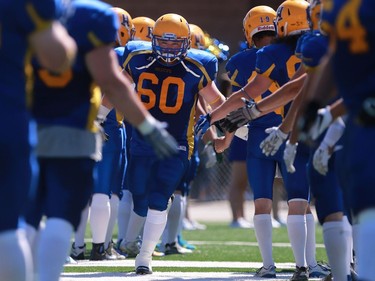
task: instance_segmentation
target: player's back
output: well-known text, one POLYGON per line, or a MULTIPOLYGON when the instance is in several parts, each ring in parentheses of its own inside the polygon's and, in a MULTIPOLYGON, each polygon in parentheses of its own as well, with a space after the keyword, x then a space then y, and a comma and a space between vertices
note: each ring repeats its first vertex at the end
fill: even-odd
MULTIPOLYGON (((168 124, 168 130, 183 147, 193 142, 193 130, 195 106, 198 92, 210 82, 215 79, 217 71, 217 58, 207 52, 198 50, 189 50, 185 59, 181 62, 172 66, 166 66, 154 58, 150 42, 137 41, 133 41, 126 44, 124 55, 124 68, 132 77, 136 87, 137 92, 145 106, 155 118, 168 124)), ((142 146, 146 145, 139 137, 139 142, 142 146)), ((133 133, 133 137, 137 138, 137 133, 133 133)))
POLYGON ((28 37, 32 32, 37 31, 44 27, 35 20, 43 20, 43 23, 46 24, 55 17, 55 5, 54 1, 46 0, 30 1, 0 1, 0 24, 1 28, 0 39, 0 74, 1 96, 5 98, 16 106, 22 108, 25 104, 25 63, 27 63, 27 51, 29 47, 28 37), (34 10, 34 14, 30 13, 34 10))
MULTIPOLYGON (((300 60, 295 54, 295 50, 296 44, 292 43, 278 42, 264 47, 257 52, 256 70, 258 73, 266 76, 277 83, 280 87, 289 81, 292 77, 298 68, 300 64, 300 60)), ((291 42, 294 38, 290 38, 291 42)))
POLYGON ((337 0, 330 6, 323 5, 324 11, 322 15, 323 26, 329 30, 330 37, 332 35, 336 45, 333 60, 333 66, 339 92, 344 98, 345 103, 350 106, 348 108, 357 112, 361 106, 364 99, 369 96, 374 95, 375 85, 375 55, 374 51, 375 45, 375 27, 374 22, 375 2, 371 0, 363 0, 358 6, 352 6, 352 1, 337 0), (329 6, 333 9, 328 10, 329 6))
MULTIPOLYGON (((257 54, 256 54, 259 49, 255 48, 251 48, 242 51, 238 53, 231 57, 226 65, 227 74, 231 81, 233 91, 238 91, 240 88, 245 86, 248 82, 252 80, 257 73, 255 72, 257 54)), ((252 121, 249 126, 263 126, 268 127, 272 126, 281 122, 280 110, 278 110, 277 113, 272 112, 263 116, 252 121)), ((270 88, 260 96, 255 99, 256 102, 266 97, 276 90, 276 87, 273 83, 270 88)))
POLYGON ((66 25, 70 35, 74 38, 77 43, 78 49, 78 54, 74 65, 60 76, 41 68, 34 59, 33 63, 36 75, 34 90, 35 94, 33 108, 33 113, 39 123, 45 125, 52 125, 52 124, 86 129, 90 131, 96 131, 94 122, 101 99, 101 93, 99 89, 94 86, 94 82, 85 62, 86 56, 89 52, 102 45, 111 44, 116 39, 117 24, 117 19, 107 4, 97 1, 77 0, 72 3, 75 12, 67 21, 66 25))

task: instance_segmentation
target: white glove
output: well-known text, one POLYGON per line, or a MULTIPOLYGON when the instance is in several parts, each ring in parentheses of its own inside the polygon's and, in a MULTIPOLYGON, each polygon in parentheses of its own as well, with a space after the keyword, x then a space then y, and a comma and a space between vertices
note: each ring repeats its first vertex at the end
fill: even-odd
POLYGON ((324 130, 328 128, 332 121, 332 116, 330 110, 330 106, 326 106, 325 108, 322 108, 318 110, 317 118, 315 120, 312 126, 309 131, 309 134, 312 140, 316 140, 323 132, 324 130))
POLYGON ((170 157, 178 153, 178 144, 174 137, 167 132, 166 128, 168 123, 163 122, 159 122, 149 115, 137 128, 144 138, 153 148, 156 155, 161 159, 170 157))
POLYGON ((329 149, 329 146, 324 142, 323 141, 315 152, 313 158, 313 165, 314 167, 320 174, 324 176, 327 174, 328 170, 328 163, 331 156, 329 149))
POLYGON ((289 142, 289 139, 286 143, 285 150, 284 149, 283 159, 285 163, 287 170, 288 173, 294 173, 296 170, 294 166, 294 162, 297 150, 298 143, 293 144, 289 142))
POLYGON ((216 153, 214 149, 213 144, 210 142, 208 142, 204 147, 202 151, 202 156, 203 154, 206 160, 205 167, 206 168, 210 168, 214 166, 217 162, 216 153))
POLYGON ((261 141, 260 148, 261 148, 263 153, 267 156, 271 155, 271 156, 275 155, 279 148, 282 144, 287 138, 288 134, 283 133, 279 128, 280 127, 272 127, 267 129, 264 131, 270 135, 265 138, 262 142, 261 141))

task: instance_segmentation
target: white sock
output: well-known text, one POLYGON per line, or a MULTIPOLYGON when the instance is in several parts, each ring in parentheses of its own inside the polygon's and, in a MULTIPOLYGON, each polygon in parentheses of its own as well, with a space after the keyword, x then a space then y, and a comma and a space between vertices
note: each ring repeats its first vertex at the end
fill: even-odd
POLYGON ((316 245, 315 220, 313 215, 311 214, 306 214, 306 228, 307 232, 306 245, 306 259, 307 265, 311 267, 315 267, 317 265, 316 256, 316 245))
POLYGON ((362 211, 358 216, 358 226, 357 243, 358 247, 357 254, 357 272, 360 280, 374 280, 375 272, 375 241, 374 237, 375 235, 375 209, 367 209, 366 211, 362 211))
POLYGON ((138 215, 133 211, 132 210, 130 217, 128 226, 124 242, 129 242, 136 241, 137 237, 140 235, 141 231, 146 220, 146 217, 143 217, 138 215))
POLYGON ((105 243, 104 245, 106 250, 108 248, 110 241, 111 243, 114 228, 118 217, 119 199, 119 198, 116 194, 112 194, 110 200, 110 216, 108 224, 107 232, 106 233, 105 243))
MULTIPOLYGON (((347 250, 346 256, 347 260, 347 264, 349 265, 354 262, 353 255, 353 238, 352 227, 347 217, 348 216, 343 216, 343 221, 342 219, 343 225, 343 229, 345 240, 346 240, 347 250)), ((349 276, 350 272, 350 266, 348 266, 348 271, 347 273, 349 276)))
POLYGON ((11 230, 9 231, 4 231, 0 233, 0 276, 0 280, 23 281, 29 281, 33 280, 33 272, 32 257, 31 252, 24 230, 11 230))
POLYGON ((109 196, 105 194, 97 193, 92 196, 92 200, 90 208, 90 223, 92 235, 92 241, 96 244, 100 243, 104 243, 108 226, 110 215, 110 209, 109 196))
POLYGON ((306 262, 305 254, 306 242, 307 233, 306 226, 306 219, 304 215, 287 215, 287 227, 289 239, 291 244, 296 264, 296 266, 301 267, 306 267, 307 263, 306 262))
POLYGON ((127 230, 129 222, 130 215, 133 208, 132 196, 130 192, 127 190, 121 190, 123 191, 123 195, 119 203, 118 214, 118 240, 123 239, 125 239, 125 237, 127 230))
POLYGON ((68 222, 62 219, 56 218, 51 218, 46 221, 45 227, 40 234, 40 241, 38 245, 37 258, 37 264, 38 268, 37 271, 39 275, 39 281, 58 281, 60 275, 63 270, 63 267, 70 248, 70 241, 73 231, 73 226, 68 222))
POLYGON ((81 217, 80 224, 79 224, 74 236, 74 242, 76 247, 80 247, 84 246, 85 242, 85 235, 87 223, 89 216, 89 214, 90 208, 88 204, 83 211, 82 210, 81 217))
POLYGON ((262 258, 264 267, 267 268, 272 265, 274 265, 274 261, 272 255, 272 222, 270 214, 260 214, 258 215, 254 215, 254 228, 259 248, 262 258))
POLYGON ((181 217, 180 215, 180 220, 178 228, 178 235, 181 235, 181 233, 183 229, 183 221, 186 216, 187 208, 187 196, 182 196, 181 198, 182 208, 181 217))
POLYGON ((153 252, 156 246, 165 227, 167 220, 167 211, 161 211, 149 209, 148 212, 144 227, 142 244, 139 255, 145 259, 147 258, 151 258, 153 252))
POLYGON ((326 251, 334 280, 347 280, 349 264, 346 257, 347 251, 347 247, 345 235, 343 231, 343 221, 332 221, 330 222, 325 222, 323 225, 323 234, 326 251))
POLYGON ((358 230, 359 228, 357 223, 353 224, 352 223, 352 228, 353 246, 353 252, 354 256, 355 268, 357 267, 357 262, 358 262, 357 258, 358 246, 357 242, 358 240, 358 230))
POLYGON ((167 225, 166 229, 168 232, 168 239, 167 243, 172 243, 176 241, 177 239, 178 229, 182 213, 182 202, 181 197, 183 197, 179 194, 176 194, 172 203, 172 205, 168 213, 167 218, 167 225))

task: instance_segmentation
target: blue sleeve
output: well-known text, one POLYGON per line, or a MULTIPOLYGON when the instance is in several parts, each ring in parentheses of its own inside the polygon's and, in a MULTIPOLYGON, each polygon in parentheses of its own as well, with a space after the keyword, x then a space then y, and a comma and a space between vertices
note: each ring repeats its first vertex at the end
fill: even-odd
POLYGON ((265 76, 271 78, 269 79, 275 80, 272 78, 273 73, 275 70, 275 66, 274 61, 270 55, 269 57, 269 55, 266 48, 261 48, 261 49, 257 51, 256 56, 257 54, 256 63, 256 67, 255 69, 257 73, 265 76))
POLYGON ((124 62, 123 57, 124 51, 124 47, 118 47, 116 48, 115 49, 115 50, 118 60, 120 66, 122 67, 122 66, 124 62))
POLYGON ((68 30, 76 41, 82 52, 89 52, 98 47, 111 44, 115 41, 119 24, 118 21, 117 15, 109 8, 110 6, 98 1, 95 5, 84 6, 84 2, 76 7, 75 15, 67 22, 68 30))
POLYGON ((15 5, 17 10, 17 15, 15 19, 19 28, 21 28, 24 32, 29 33, 40 30, 44 29, 47 27, 49 27, 52 21, 57 18, 57 11, 56 4, 54 0, 34 0, 30 1, 22 1, 23 6, 19 7, 18 5, 15 5))
POLYGON ((328 40, 326 36, 318 35, 320 36, 315 36, 313 37, 309 40, 307 40, 302 49, 302 57, 301 57, 303 65, 308 68, 313 68, 318 66, 320 62, 321 59, 327 51, 328 47, 328 40))
POLYGON ((233 93, 234 92, 240 89, 242 84, 241 81, 237 81, 238 76, 239 75, 235 76, 236 72, 238 75, 238 69, 234 62, 234 60, 230 59, 229 60, 225 67, 226 71, 231 83, 232 89, 233 93))

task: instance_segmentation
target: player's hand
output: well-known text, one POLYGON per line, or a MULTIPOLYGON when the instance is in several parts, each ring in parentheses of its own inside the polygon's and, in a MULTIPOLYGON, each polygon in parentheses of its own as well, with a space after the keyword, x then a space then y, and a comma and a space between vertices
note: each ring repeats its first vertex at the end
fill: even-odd
POLYGON ((206 161, 205 162, 205 168, 210 168, 214 166, 217 162, 217 159, 215 150, 213 145, 211 141, 209 141, 204 147, 202 151, 202 155, 206 161))
POLYGON ((261 142, 260 147, 261 148, 263 153, 267 156, 272 156, 276 154, 280 147, 287 138, 288 134, 283 133, 279 128, 280 127, 270 127, 272 128, 268 128, 264 131, 270 136, 268 136, 261 142))
POLYGON ((328 163, 331 156, 330 150, 328 145, 325 143, 323 141, 315 152, 313 158, 313 165, 316 171, 322 175, 324 176, 327 174, 328 170, 328 163))
POLYGON ((324 108, 319 109, 317 113, 317 117, 315 121, 312 125, 309 131, 309 137, 313 140, 315 141, 329 126, 332 122, 332 115, 330 111, 330 106, 327 106, 324 108))
POLYGON ((202 138, 202 137, 210 127, 211 126, 210 121, 211 123, 211 118, 210 114, 205 114, 207 115, 200 115, 200 116, 194 128, 194 132, 198 139, 202 138))
POLYGON ((258 109, 255 102, 244 99, 246 98, 241 98, 241 99, 245 104, 245 106, 231 112, 226 116, 225 120, 222 125, 224 129, 231 133, 235 131, 239 128, 245 125, 250 122, 250 121, 259 117, 261 113, 258 109))
POLYGON ((179 151, 177 150, 178 144, 174 138, 174 137, 170 135, 166 129, 168 123, 156 121, 153 124, 153 128, 150 133, 142 135, 145 139, 153 148, 156 155, 161 159, 169 157, 175 154, 179 151))
POLYGON ((294 162, 297 151, 297 149, 298 143, 293 144, 289 142, 289 139, 286 143, 285 150, 284 149, 283 159, 285 163, 287 170, 288 173, 294 173, 296 170, 294 166, 294 162))

